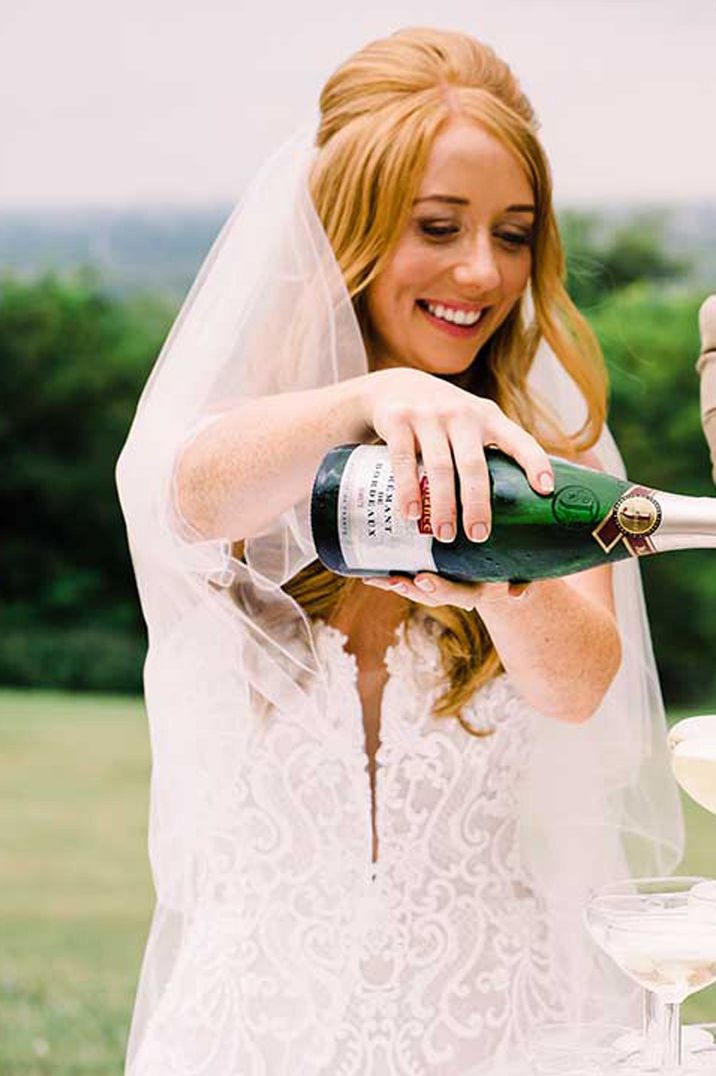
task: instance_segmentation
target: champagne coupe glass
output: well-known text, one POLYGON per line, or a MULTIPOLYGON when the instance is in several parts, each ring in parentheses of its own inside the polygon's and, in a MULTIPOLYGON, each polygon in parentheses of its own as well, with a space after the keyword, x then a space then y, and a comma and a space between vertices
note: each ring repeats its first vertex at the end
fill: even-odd
POLYGON ((716 881, 695 877, 667 877, 624 880, 601 888, 589 902, 585 911, 586 924, 594 940, 626 974, 647 990, 645 1041, 645 1052, 638 1069, 643 1072, 673 1073, 689 1071, 681 1068, 680 1006, 685 998, 716 981, 716 881))
POLYGON ((668 735, 667 742, 671 758, 672 768, 677 781, 690 797, 711 813, 716 813, 716 715, 700 715, 681 720, 672 727, 668 735))
MULTIPOLYGON (((705 714, 685 718, 674 724, 668 734, 667 742, 673 771, 677 781, 688 795, 701 806, 712 813, 716 813, 716 714, 705 714)), ((696 1041, 690 1060, 693 1071, 716 1072, 716 1024, 689 1027, 685 1029, 696 1041), (698 1035, 702 1041, 696 1040, 698 1035)))

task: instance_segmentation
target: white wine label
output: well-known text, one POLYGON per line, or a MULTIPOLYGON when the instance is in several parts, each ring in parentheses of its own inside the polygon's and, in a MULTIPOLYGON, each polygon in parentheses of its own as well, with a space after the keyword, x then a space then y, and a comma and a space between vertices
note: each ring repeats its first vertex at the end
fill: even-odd
MULTIPOLYGON (((348 569, 411 571, 437 570, 432 551, 433 536, 429 533, 421 533, 419 521, 407 519, 402 513, 395 497, 395 482, 387 446, 365 446, 354 449, 343 471, 338 496, 338 533, 342 556, 348 569)), ((420 467, 421 480, 424 473, 420 467)))

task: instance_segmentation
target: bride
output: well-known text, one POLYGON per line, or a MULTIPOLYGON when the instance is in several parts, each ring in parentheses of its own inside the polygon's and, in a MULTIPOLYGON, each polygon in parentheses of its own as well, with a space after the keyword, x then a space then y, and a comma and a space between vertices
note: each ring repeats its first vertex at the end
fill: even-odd
POLYGON ((551 200, 551 180, 534 113, 509 68, 486 45, 459 33, 411 28, 370 44, 348 59, 325 84, 315 138, 300 134, 265 166, 216 241, 145 389, 116 473, 149 637, 145 684, 153 753, 150 852, 158 898, 126 1058, 128 1076, 409 1076, 490 1071, 518 1052, 538 1023, 583 1018, 632 1019, 634 996, 589 947, 579 915, 591 887, 631 871, 662 873, 679 858, 680 819, 663 752, 663 714, 635 563, 529 584, 456 584, 429 572, 360 580, 335 577, 317 562, 308 523, 311 480, 323 455, 337 443, 384 441, 391 455, 400 509, 408 519, 420 514, 419 460, 429 479, 434 534, 449 543, 460 525, 476 544, 488 540, 491 520, 484 446, 495 444, 518 461, 538 494, 553 488, 548 452, 622 474, 621 461, 606 426, 606 378, 598 344, 564 290, 562 252, 551 200))

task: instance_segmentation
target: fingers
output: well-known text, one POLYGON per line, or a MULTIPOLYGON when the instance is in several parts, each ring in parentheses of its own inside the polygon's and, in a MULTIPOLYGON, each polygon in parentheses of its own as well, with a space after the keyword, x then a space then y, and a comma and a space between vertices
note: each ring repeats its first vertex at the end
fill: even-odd
POLYGON ((412 428, 400 413, 395 413, 385 433, 385 437, 396 482, 395 488, 399 509, 406 518, 417 520, 421 515, 422 496, 419 483, 415 438, 412 428))
POLYGON ((704 354, 708 352, 716 350, 716 295, 710 295, 704 302, 699 311, 699 321, 701 340, 701 352, 704 354))
POLYGON ((501 413, 500 418, 490 429, 490 440, 502 451, 513 458, 523 469, 530 484, 535 491, 544 495, 554 491, 554 473, 549 457, 536 440, 526 431, 501 413))
POLYGON ((467 416, 460 416, 450 423, 450 435, 456 468, 460 478, 460 494, 463 511, 463 524, 465 532, 473 541, 486 541, 491 529, 491 485, 483 445, 494 445, 513 458, 524 470, 531 486, 541 494, 552 492, 554 488, 553 470, 548 456, 532 436, 503 414, 497 407, 493 414, 488 410, 481 438, 476 436, 474 420, 467 416))
POLYGON ((474 423, 461 418, 452 422, 450 426, 450 435, 455 462, 455 466, 459 476, 464 532, 474 541, 484 541, 488 538, 491 527, 491 491, 489 474, 483 446, 475 431, 474 423))
POLYGON ((482 542, 488 539, 492 524, 490 478, 484 450, 485 445, 494 445, 515 460, 524 471, 532 488, 543 495, 554 491, 554 476, 549 457, 533 437, 505 415, 491 400, 473 400, 469 409, 459 409, 452 413, 431 407, 393 407, 383 435, 386 441, 396 482, 396 498, 403 517, 415 520, 421 518, 422 498, 417 458, 420 453, 429 486, 431 531, 440 541, 449 542, 455 539, 457 520, 455 472, 459 475, 463 529, 472 541, 482 542))
POLYGON ((415 429, 420 444, 423 465, 428 479, 430 498, 430 512, 431 530, 440 541, 451 542, 455 538, 457 516, 455 490, 455 471, 449 439, 445 430, 438 421, 431 418, 424 418, 415 429))
POLYGON ((486 585, 480 583, 472 584, 454 583, 438 576, 422 573, 413 579, 402 576, 392 576, 388 578, 363 578, 362 582, 368 586, 399 594, 419 604, 429 607, 437 607, 443 605, 450 605, 468 610, 474 609, 478 595, 486 585))
POLYGON ((530 584, 526 582, 516 583, 458 583, 434 574, 420 572, 413 578, 395 575, 388 577, 365 577, 361 580, 365 585, 399 594, 419 604, 431 607, 436 607, 448 605, 469 611, 474 610, 480 611, 483 607, 519 603, 529 591, 530 584))
POLYGON ((432 532, 439 540, 447 542, 454 540, 456 533, 456 510, 454 465, 448 436, 438 419, 428 415, 413 417, 414 428, 397 411, 386 434, 391 463, 396 481, 397 497, 400 509, 407 518, 420 519, 422 504, 422 494, 419 481, 416 452, 417 442, 428 482, 430 495, 430 519, 432 532))

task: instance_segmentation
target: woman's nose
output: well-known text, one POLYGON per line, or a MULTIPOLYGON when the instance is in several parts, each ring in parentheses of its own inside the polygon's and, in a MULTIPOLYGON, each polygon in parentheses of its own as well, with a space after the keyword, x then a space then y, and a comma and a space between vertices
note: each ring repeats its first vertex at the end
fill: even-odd
POLYGON ((457 284, 466 287, 474 287, 482 293, 492 291, 499 287, 501 280, 500 270, 491 241, 488 237, 478 237, 470 244, 454 267, 453 272, 454 278, 457 284))

